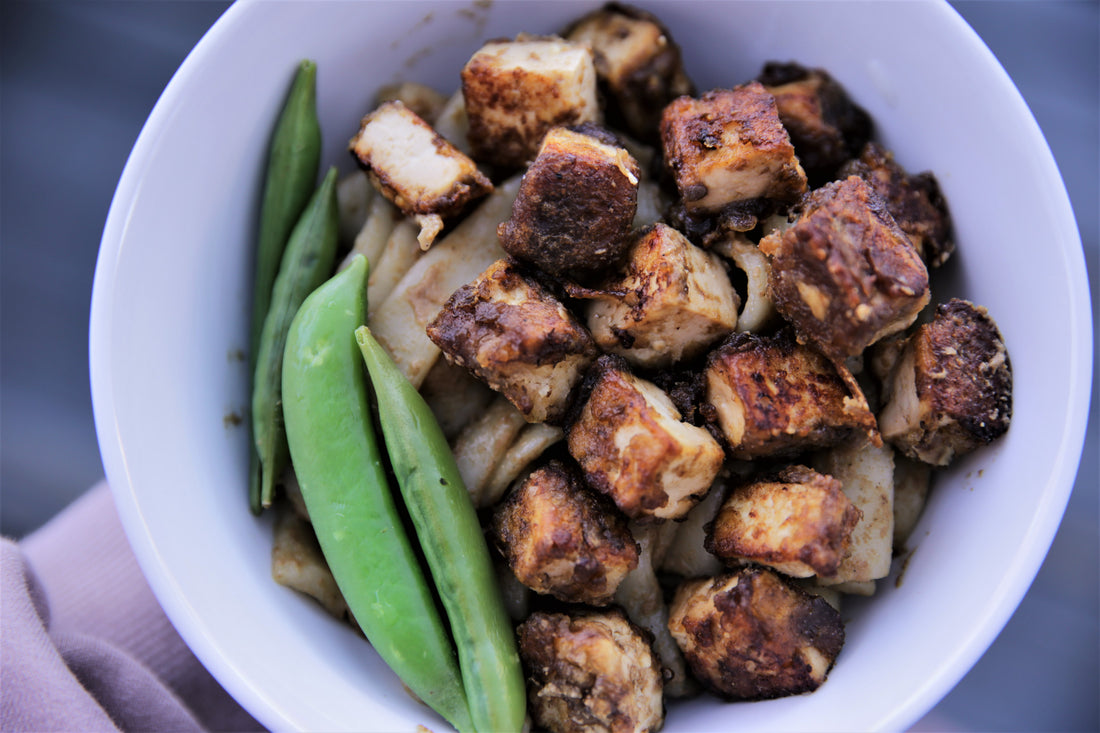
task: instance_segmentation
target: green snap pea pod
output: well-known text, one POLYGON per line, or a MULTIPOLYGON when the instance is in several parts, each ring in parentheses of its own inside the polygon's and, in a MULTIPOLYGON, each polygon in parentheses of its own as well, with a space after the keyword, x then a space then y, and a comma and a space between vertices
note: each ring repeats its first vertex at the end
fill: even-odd
MULTIPOLYGON (((272 289, 289 235, 315 189, 321 152, 321 133, 316 111, 316 64, 310 60, 302 60, 298 68, 270 140, 261 205, 258 239, 256 254, 250 344, 250 375, 255 373, 264 321, 270 307, 272 289)), ((253 449, 250 475, 250 500, 253 510, 258 512, 260 507, 260 456, 253 449)))
POLYGON ((487 732, 518 731, 523 727, 526 709, 525 688, 513 628, 504 607, 484 535, 450 448, 430 408, 374 338, 365 325, 354 332, 370 376, 387 453, 436 588, 449 619, 475 730, 487 732))
POLYGON ((412 691, 462 732, 473 730, 452 643, 395 504, 373 427, 365 372, 353 330, 366 319, 367 261, 360 256, 309 296, 296 314, 287 338, 282 376, 285 422, 291 456, 304 500, 324 555, 356 621, 381 657, 412 691))
POLYGON ((269 506, 273 498, 275 486, 288 460, 281 396, 281 379, 285 342, 291 321, 305 298, 327 279, 333 270, 338 238, 338 205, 336 195, 337 170, 332 166, 304 211, 289 238, 272 291, 272 301, 264 322, 253 385, 252 404, 252 423, 256 450, 260 460, 260 504, 254 511, 269 506))

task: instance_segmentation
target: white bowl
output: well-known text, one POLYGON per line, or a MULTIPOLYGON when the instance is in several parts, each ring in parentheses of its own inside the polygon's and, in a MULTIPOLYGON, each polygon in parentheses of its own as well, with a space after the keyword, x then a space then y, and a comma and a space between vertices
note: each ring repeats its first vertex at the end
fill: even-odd
MULTIPOLYGON (((485 38, 553 31, 594 4, 241 2, 230 9, 188 57, 154 109, 126 165, 106 225, 95 278, 90 331, 91 378, 97 429, 105 467, 129 538, 160 603, 194 652, 237 700, 269 728, 336 731, 443 729, 442 721, 409 698, 367 644, 305 600, 270 580, 270 520, 254 518, 247 509, 247 430, 231 418, 247 414, 245 350, 258 193, 267 137, 297 60, 316 59, 326 162, 351 168, 345 147, 376 88, 394 80, 418 80, 448 91, 457 87, 459 67, 485 38)), ((1007 340, 1015 376, 1014 423, 1003 440, 963 461, 939 479, 915 535, 917 547, 900 582, 885 582, 874 599, 847 607, 847 643, 827 683, 815 694, 762 703, 728 705, 704 697, 670 709, 666 730, 840 730, 905 728, 937 702, 975 662, 1006 622, 1036 574, 1064 511, 1082 446, 1089 395, 1091 331, 1084 261, 1070 205, 1045 140, 1012 83, 980 40, 945 3, 648 2, 683 47, 687 68, 702 89, 739 84, 755 75, 765 60, 794 60, 828 69, 877 120, 879 138, 906 168, 936 172, 953 212, 959 248, 949 281, 934 297, 961 294, 989 308, 1007 340)))

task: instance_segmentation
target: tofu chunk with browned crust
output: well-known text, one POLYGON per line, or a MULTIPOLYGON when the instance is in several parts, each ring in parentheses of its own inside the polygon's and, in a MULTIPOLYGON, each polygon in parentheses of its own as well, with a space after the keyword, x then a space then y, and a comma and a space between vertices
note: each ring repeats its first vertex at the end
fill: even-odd
POLYGON ((529 422, 555 422, 561 419, 570 404, 570 397, 599 352, 590 334, 549 290, 506 260, 498 260, 471 283, 458 289, 426 328, 427 334, 450 361, 464 367, 514 404, 529 422))
POLYGON ((492 537, 519 581, 540 594, 548 594, 567 602, 603 606, 609 603, 623 578, 638 564, 638 549, 624 517, 606 498, 588 490, 575 470, 560 461, 553 461, 534 471, 516 486, 494 513, 491 525, 492 537))
POLYGON ((756 562, 793 577, 835 574, 847 548, 852 530, 862 514, 843 493, 839 481, 805 466, 795 465, 784 468, 776 474, 755 479, 733 489, 709 527, 705 543, 706 549, 728 563, 756 562))
POLYGON ((711 345, 735 329, 740 300, 719 257, 694 245, 678 231, 661 222, 637 232, 624 271, 603 282, 600 288, 604 294, 594 298, 587 306, 586 322, 597 343, 605 350, 621 355, 634 365, 660 370, 699 356, 711 345))
POLYGON ((856 175, 867 181, 883 199, 887 209, 929 267, 939 267, 949 258, 955 248, 949 211, 935 176, 929 171, 911 175, 894 159, 893 154, 872 141, 864 147, 859 157, 848 162, 840 170, 841 176, 856 175))
POLYGON ((657 731, 662 725, 664 712, 661 667, 644 632, 634 625, 617 608, 604 611, 581 611, 566 613, 535 612, 517 628, 519 654, 527 679, 529 709, 537 728, 555 733, 590 731, 594 733, 642 733, 657 731))
POLYGON ((985 308, 959 298, 938 306, 932 321, 919 327, 906 344, 890 378, 889 401, 879 414, 883 437, 908 456, 936 466, 947 465, 955 459, 995 440, 1008 430, 1012 411, 1012 374, 1005 343, 997 326, 985 308))
POLYGON ((676 99, 663 110, 660 129, 665 161, 688 212, 695 214, 713 214, 732 204, 758 199, 773 199, 790 203, 806 191, 807 181, 787 132, 780 121, 774 99, 757 81, 731 89, 712 90, 697 98, 685 96, 676 99))
POLYGON ((752 566, 716 577, 687 580, 677 590, 670 611, 669 627, 695 675, 703 685, 720 696, 738 700, 770 699, 813 691, 824 682, 844 643, 844 627, 839 613, 823 598, 806 593, 769 569, 752 566))
POLYGON ((709 355, 704 373, 706 414, 725 439, 731 456, 740 459, 751 459, 796 453, 809 448, 834 445, 854 435, 869 435, 875 432, 875 419, 855 381, 843 379, 836 366, 812 347, 798 343, 786 329, 773 336, 736 333, 709 355))
POLYGON ((471 159, 438 135, 432 127, 400 101, 389 101, 382 104, 363 119, 358 133, 351 142, 351 150, 378 190, 407 216, 449 218, 461 213, 472 202, 493 191, 492 184, 471 159))
POLYGON ((679 96, 693 94, 694 88, 684 69, 680 49, 665 26, 652 14, 638 8, 617 4, 605 6, 582 17, 567 31, 566 36, 571 41, 587 44, 592 50, 600 87, 608 101, 608 117, 611 124, 646 142, 658 141, 661 110, 679 96))
POLYGON ((812 185, 819 186, 833 179, 841 165, 858 154, 873 132, 873 124, 869 115, 853 101, 841 84, 823 69, 805 67, 797 63, 767 62, 758 78, 775 99, 779 116, 791 139, 799 159, 812 185))
POLYGON ((580 276, 619 265, 630 242, 629 236, 637 208, 639 175, 638 164, 626 149, 616 144, 610 135, 601 135, 598 129, 587 135, 584 127, 575 130, 555 126, 547 133, 535 159, 525 173, 509 219, 497 227, 501 247, 515 257, 553 275, 580 276))
POLYGON ((554 127, 602 121, 597 96, 597 78, 591 51, 585 45, 566 41, 558 37, 521 35, 514 40, 492 40, 483 45, 468 61, 460 73, 469 127, 468 137, 474 159, 505 168, 518 168, 533 159, 547 131, 554 127))
POLYGON ((867 346, 912 324, 929 299, 928 272, 923 262, 886 208, 882 198, 861 178, 852 176, 817 189, 803 199, 800 217, 787 229, 762 238, 758 246, 771 260, 769 288, 778 311, 792 324, 800 341, 814 344, 829 357, 839 361, 861 353, 867 346))
POLYGON ((590 374, 591 388, 577 419, 566 428, 568 450, 580 465, 590 486, 610 496, 620 510, 632 518, 649 517, 672 519, 683 517, 708 490, 721 467, 724 457, 721 446, 705 429, 684 423, 668 395, 651 382, 632 374, 624 361, 614 356, 603 356, 597 361, 590 374))

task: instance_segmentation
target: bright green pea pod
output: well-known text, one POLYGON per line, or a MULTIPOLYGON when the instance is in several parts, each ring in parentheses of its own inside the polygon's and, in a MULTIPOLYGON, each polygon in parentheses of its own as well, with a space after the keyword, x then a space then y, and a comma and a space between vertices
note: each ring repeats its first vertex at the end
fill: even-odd
POLYGON ((296 314, 287 339, 282 377, 285 421, 291 456, 303 497, 325 557, 356 621, 380 656, 416 695, 461 731, 473 730, 453 647, 391 493, 372 423, 366 376, 353 330, 366 319, 367 261, 361 256, 309 296, 296 314))
POLYGON ((526 712, 525 687, 513 627, 505 611, 486 542, 479 521, 448 444, 430 408, 370 333, 365 325, 354 332, 370 376, 387 453, 436 588, 450 622, 475 730, 490 733, 521 730, 526 712))
MULTIPOLYGON (((253 288, 253 301, 250 342, 250 376, 255 373, 264 321, 270 308, 272 289, 289 236, 315 188, 321 152, 321 132, 316 110, 316 64, 310 60, 301 60, 270 140, 261 206, 253 288)), ((260 509, 261 459, 254 449, 251 453, 250 480, 250 502, 254 512, 260 509)))
POLYGON ((272 291, 271 304, 264 322, 253 382, 252 409, 252 423, 255 446, 260 462, 260 504, 252 506, 254 511, 269 506, 273 498, 275 486, 286 466, 287 450, 281 395, 281 382, 284 348, 291 321, 305 298, 330 276, 335 263, 338 234, 338 204, 336 194, 337 169, 332 166, 304 211, 289 238, 272 291))
POLYGON ((316 111, 316 63, 304 59, 300 64, 270 142, 261 209, 254 285, 251 354, 256 359, 264 319, 269 309, 273 284, 290 234, 315 189, 321 152, 321 133, 316 111))

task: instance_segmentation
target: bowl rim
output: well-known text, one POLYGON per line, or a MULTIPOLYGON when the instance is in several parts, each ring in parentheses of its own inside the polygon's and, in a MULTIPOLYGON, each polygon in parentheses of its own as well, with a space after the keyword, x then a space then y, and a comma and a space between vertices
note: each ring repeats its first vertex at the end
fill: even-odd
MULTIPOLYGON (((123 169, 108 212, 95 268, 89 323, 89 370, 95 423, 105 471, 123 527, 143 573, 168 618, 197 658, 240 704, 268 728, 282 728, 290 724, 262 691, 252 687, 232 661, 224 658, 172 574, 143 515, 129 470, 116 411, 110 346, 116 273, 137 193, 150 164, 149 158, 207 48, 222 43, 261 0, 237 0, 205 33, 174 74, 145 122, 123 169)), ((1077 242, 1077 249, 1066 252, 1071 270, 1081 275, 1070 281, 1074 340, 1070 376, 1075 385, 1071 392, 1089 395, 1069 409, 1061 426, 1060 456, 1041 492, 1045 497, 1020 543, 1016 567, 1007 573, 987 607, 988 612, 965 644, 944 664, 947 671, 910 695, 889 720, 882 721, 884 727, 908 727, 931 708, 956 685, 999 635, 1033 582, 1049 549, 1067 506, 1083 451, 1091 394, 1093 339, 1091 304, 1083 250, 1069 197, 1050 148, 1026 102, 999 61, 957 11, 943 1, 935 3, 959 32, 970 35, 993 68, 1032 136, 1027 145, 1040 152, 1043 183, 1059 213, 1060 238, 1077 242)))

